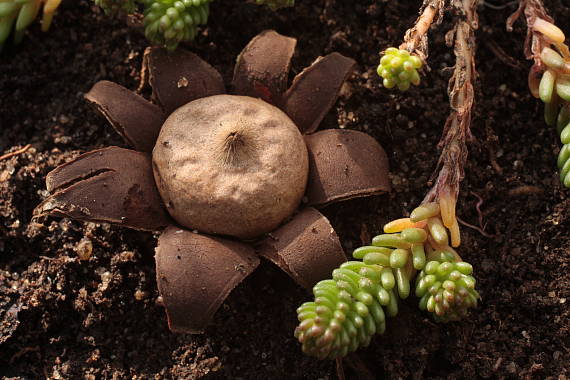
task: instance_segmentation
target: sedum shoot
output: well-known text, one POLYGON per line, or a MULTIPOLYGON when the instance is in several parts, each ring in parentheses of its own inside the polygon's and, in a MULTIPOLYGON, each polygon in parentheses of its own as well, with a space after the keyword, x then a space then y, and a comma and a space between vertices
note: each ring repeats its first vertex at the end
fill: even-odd
MULTIPOLYGON (((431 189, 420 206, 413 210, 409 218, 397 219, 384 226, 384 233, 373 238, 371 245, 358 248, 353 253, 353 257, 362 261, 349 261, 333 271, 332 279, 318 282, 313 289, 314 301, 305 303, 298 308, 299 325, 294 332, 304 352, 321 359, 338 359, 369 343, 375 333, 384 333, 386 326, 386 316, 395 316, 398 310, 397 301, 408 298, 411 292, 418 298, 418 306, 432 315, 435 320, 441 322, 456 321, 466 316, 471 308, 475 307, 480 297, 475 288, 472 265, 464 262, 455 249, 462 244, 456 209, 460 182, 463 178, 467 154, 467 140, 471 137, 470 126, 474 95, 473 87, 476 76, 474 53, 475 49, 474 29, 477 25, 476 0, 463 0, 450 3, 456 17, 454 29, 448 34, 448 43, 453 43, 456 62, 448 88, 451 112, 447 120, 439 145, 441 152, 438 164, 438 174, 431 189)), ((427 56, 427 38, 425 34, 436 16, 446 3, 441 0, 425 0, 423 11, 415 26, 406 35, 405 46, 400 46, 400 50, 393 48, 386 51, 390 58, 383 57, 381 76, 384 69, 391 70, 390 65, 403 68, 403 64, 414 56, 410 51, 427 56)))
POLYGON ((394 46, 386 49, 380 60, 377 72, 383 79, 383 87, 390 89, 397 86, 400 91, 405 91, 410 87, 410 83, 417 86, 420 82, 420 77, 417 70, 421 69, 428 56, 428 44, 427 33, 434 21, 440 22, 442 10, 445 6, 445 0, 425 0, 420 13, 412 28, 408 29, 404 36, 404 40, 397 50, 394 46), (406 66, 402 65, 407 62, 406 66))
POLYGON ((170 50, 174 50, 180 41, 188 41, 193 40, 197 33, 198 26, 206 24, 208 19, 209 11, 209 5, 212 0, 147 0, 144 15, 145 35, 151 41, 164 46, 170 50))
POLYGON ((447 252, 440 252, 433 256, 434 260, 427 263, 425 267, 417 277, 416 284, 416 296, 420 298, 419 307, 422 310, 426 310, 434 315, 434 320, 444 322, 457 321, 463 318, 467 315, 469 309, 477 305, 477 301, 480 297, 478 293, 475 289, 475 279, 471 276, 473 269, 470 263, 462 262, 453 262, 452 256, 447 252))
POLYGON ((420 78, 417 70, 422 68, 422 61, 418 56, 412 55, 406 50, 402 49, 399 50, 393 47, 386 49, 386 50, 380 61, 380 63, 377 69, 378 74, 383 78, 383 86, 389 89, 394 88, 396 85, 400 91, 406 91, 410 86, 410 84, 419 85, 420 81, 420 78))
POLYGON ((48 30, 52 21, 54 13, 60 4, 62 0, 0 0, 0 52, 13 30, 15 43, 20 43, 28 26, 32 23, 39 13, 43 5, 41 28, 44 32, 48 30))
POLYGON ((538 89, 532 89, 545 104, 545 122, 551 126, 556 125, 558 134, 563 145, 558 156, 557 165, 560 172, 560 181, 566 187, 570 187, 570 114, 569 110, 570 104, 570 51, 564 43, 565 37, 561 30, 554 25, 538 18, 532 28, 539 31, 552 43, 552 47, 546 46, 541 50, 540 59, 545 68, 538 85, 538 89))
POLYGON ((558 134, 563 145, 558 156, 557 165, 560 172, 560 181, 565 187, 570 188, 570 50, 565 43, 565 34, 553 23, 553 19, 549 16, 540 0, 531 0, 533 1, 522 2, 518 9, 509 19, 507 26, 511 31, 513 23, 524 10, 528 27, 527 44, 525 44, 525 51, 527 58, 533 59, 534 63, 530 70, 528 83, 531 93, 545 104, 544 118, 547 125, 556 126, 558 134))
MULTIPOLYGON (((193 41, 198 32, 198 27, 207 24, 210 11, 210 3, 215 0, 92 0, 108 14, 144 12, 144 28, 147 39, 154 44, 163 46, 170 50, 174 50, 182 42, 193 41)), ((273 10, 294 5, 294 0, 254 0, 258 5, 266 5, 273 10)))
POLYGON ((454 243, 453 230, 445 227, 442 221, 441 207, 437 202, 424 203, 413 211, 410 217, 392 221, 384 226, 384 234, 374 237, 371 245, 358 248, 353 252, 353 257, 362 261, 348 261, 332 272, 332 279, 320 281, 313 289, 314 301, 305 303, 297 309, 299 324, 294 333, 306 354, 322 359, 335 359, 368 345, 373 335, 385 333, 387 317, 395 317, 398 311, 398 300, 407 299, 412 292, 419 298, 419 308, 432 314, 435 320, 441 322, 456 321, 466 316, 469 309, 476 306, 480 297, 475 288, 475 280, 471 275, 474 268, 464 261, 450 245, 454 243), (416 276, 414 291, 410 286, 416 276))

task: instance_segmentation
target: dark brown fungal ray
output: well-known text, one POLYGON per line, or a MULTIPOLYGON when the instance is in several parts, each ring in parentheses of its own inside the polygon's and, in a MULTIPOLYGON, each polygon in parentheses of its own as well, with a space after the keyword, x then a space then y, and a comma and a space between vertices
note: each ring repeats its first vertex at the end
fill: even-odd
POLYGON ((178 48, 174 53, 162 48, 150 48, 149 52, 145 54, 145 61, 149 71, 149 80, 152 87, 154 100, 161 104, 166 114, 170 114, 179 107, 195 99, 226 93, 222 78, 218 71, 195 54, 178 48))
POLYGON ((298 283, 304 287, 309 289, 319 281, 330 277, 333 270, 346 260, 342 247, 334 230, 327 219, 314 208, 306 208, 294 217, 293 220, 273 232, 261 242, 257 249, 259 254, 273 262, 286 272, 298 283))
POLYGON ((175 332, 192 333, 198 333, 202 332, 216 311, 231 291, 259 265, 259 259, 255 254, 253 248, 243 243, 227 239, 203 235, 173 226, 169 226, 159 238, 155 256, 158 288, 163 300, 166 310, 170 329, 175 332))
POLYGON ((311 133, 315 131, 326 114, 335 103, 342 85, 351 73, 355 64, 355 61, 340 54, 335 52, 323 57, 319 57, 312 65, 305 69, 295 77, 291 86, 284 95, 284 100, 283 109, 287 113, 300 129, 302 133, 311 133))
POLYGON ((115 83, 108 81, 100 81, 95 84, 85 96, 88 101, 94 104, 97 108, 107 119, 115 129, 125 140, 130 145, 138 151, 152 152, 157 137, 165 118, 161 109, 157 106, 151 103, 129 90, 115 83))
POLYGON ((74 160, 58 167, 48 174, 46 180, 47 189, 53 194, 34 209, 34 217, 50 215, 71 218, 85 221, 104 222, 141 230, 156 230, 166 227, 171 222, 156 188, 152 172, 151 159, 148 154, 118 147, 110 147, 85 153, 74 160))
POLYGON ((266 30, 253 38, 238 56, 234 70, 233 83, 234 90, 236 94, 260 98, 274 105, 279 105, 282 100, 282 95, 286 89, 291 60, 296 46, 296 39, 281 35, 272 30, 266 30))
POLYGON ((309 153, 309 177, 307 189, 308 204, 313 205, 325 205, 337 201, 383 193, 391 190, 388 159, 384 150, 372 137, 364 133, 352 130, 328 129, 305 137, 309 153))

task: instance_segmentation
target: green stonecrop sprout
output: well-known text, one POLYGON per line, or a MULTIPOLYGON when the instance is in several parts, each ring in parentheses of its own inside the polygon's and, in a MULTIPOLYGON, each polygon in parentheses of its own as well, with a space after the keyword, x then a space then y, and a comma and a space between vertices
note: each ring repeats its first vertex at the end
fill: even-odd
POLYGON ((422 67, 424 62, 428 56, 427 32, 445 4, 445 0, 425 0, 420 13, 412 28, 408 29, 405 34, 403 43, 398 48, 392 47, 387 48, 381 58, 377 71, 378 75, 383 78, 383 87, 390 89, 396 87, 401 91, 409 90, 410 84, 419 85, 420 81, 420 77, 418 72, 422 67))
MULTIPOLYGON (((556 125, 557 132, 563 145, 558 156, 557 166, 560 171, 560 180, 565 187, 570 187, 570 114, 569 110, 570 104, 570 52, 564 42, 565 38, 564 33, 553 24, 541 19, 537 19, 534 24, 534 29, 542 32, 543 36, 551 42, 551 47, 545 45, 540 54, 540 59, 546 68, 541 77, 538 86, 538 97, 545 103, 544 110, 544 117, 546 124, 552 126, 556 125)), ((537 89, 530 88, 535 94, 537 89)))
POLYGON ((565 43, 565 35, 554 23, 540 0, 524 1, 519 5, 519 9, 510 17, 507 23, 507 28, 512 31, 512 24, 524 11, 528 28, 527 44, 525 44, 525 53, 528 59, 533 59, 534 63, 529 73, 528 82, 531 93, 545 104, 544 118, 547 125, 556 126, 558 134, 563 145, 558 156, 557 165, 560 172, 560 180, 564 187, 570 188, 570 50, 565 43))
POLYGON ((358 248, 353 252, 353 257, 362 261, 348 261, 332 272, 332 279, 320 281, 313 287, 314 301, 305 303, 297 309, 299 324, 294 333, 306 354, 322 359, 337 359, 369 344, 373 335, 385 333, 387 317, 395 317, 398 312, 398 300, 407 299, 411 292, 411 282, 417 273, 414 293, 419 299, 419 308, 432 314, 435 320, 442 322, 455 321, 465 317, 469 309, 475 307, 480 296, 475 289, 475 280, 471 275, 474 268, 463 260, 451 246, 458 240, 453 229, 447 229, 442 221, 446 212, 435 202, 423 204, 414 210, 409 218, 399 219, 384 225, 384 234, 374 237, 371 245, 358 248))
POLYGON ((394 88, 396 85, 400 91, 405 91, 410 88, 410 84, 419 85, 420 81, 420 77, 417 70, 422 68, 422 61, 418 56, 410 54, 407 50, 390 47, 385 52, 380 61, 377 72, 383 79, 383 86, 389 89, 394 88))
MULTIPOLYGON (((297 309, 299 324, 294 332, 305 353, 323 359, 338 359, 369 343, 373 334, 385 332, 387 316, 396 316, 398 301, 409 297, 412 292, 411 282, 415 279, 414 293, 419 299, 419 308, 428 312, 439 322, 456 321, 466 316, 469 310, 476 306, 480 297, 475 288, 472 265, 464 262, 455 250, 461 243, 460 231, 456 212, 459 184, 463 177, 467 154, 466 141, 471 137, 470 126, 475 80, 475 38, 474 29, 477 25, 476 0, 462 0, 449 3, 456 18, 454 29, 448 36, 448 42, 453 42, 456 62, 448 88, 451 109, 440 144, 439 172, 431 189, 420 206, 413 210, 409 217, 392 221, 384 226, 384 234, 374 237, 371 245, 358 248, 353 253, 354 258, 363 261, 349 261, 333 272, 332 279, 318 282, 313 289, 315 300, 304 304, 297 309)), ((427 40, 426 33, 435 17, 445 5, 445 0, 427 0, 415 26, 406 33, 405 42, 399 49, 387 50, 390 59, 383 58, 381 73, 391 65, 401 68, 412 51, 427 57, 427 40)))
POLYGON ((570 114, 569 110, 570 104, 570 53, 568 47, 563 43, 565 39, 564 35, 560 29, 544 20, 536 19, 534 29, 542 31, 544 36, 549 39, 556 50, 546 46, 541 50, 540 59, 546 68, 542 75, 538 85, 538 89, 532 89, 538 96, 545 104, 545 122, 550 126, 556 125, 558 134, 563 145, 558 156, 557 165, 560 171, 560 181, 566 187, 570 187, 570 114))
MULTIPOLYGON (((198 27, 207 24, 210 11, 210 3, 215 0, 92 0, 108 14, 116 14, 122 12, 133 13, 139 10, 144 13, 144 19, 145 37, 154 44, 162 45, 169 50, 174 50, 180 43, 194 40, 198 32, 198 27)), ((273 10, 294 5, 294 0, 255 0, 256 4, 266 5, 273 10)))
POLYGON ((420 297, 419 306, 420 310, 426 310, 434 315, 434 319, 440 322, 457 321, 467 316, 468 310, 477 305, 477 302, 480 297, 478 293, 475 289, 475 279, 471 276, 473 269, 471 264, 464 262, 453 262, 453 255, 448 252, 442 251, 432 255, 433 261, 429 261, 417 277, 415 291, 416 297, 420 297))
POLYGON ((212 0, 146 0, 144 15, 145 34, 148 39, 153 42, 164 46, 170 50, 174 50, 181 41, 189 41, 194 39, 197 33, 198 26, 206 24, 209 16, 209 5, 212 0))
POLYGON ((21 42, 25 32, 37 16, 43 4, 43 11, 41 23, 41 28, 45 33, 50 27, 54 13, 60 4, 62 0, 0 0, 0 52, 13 30, 14 36, 14 41, 16 44, 21 42))

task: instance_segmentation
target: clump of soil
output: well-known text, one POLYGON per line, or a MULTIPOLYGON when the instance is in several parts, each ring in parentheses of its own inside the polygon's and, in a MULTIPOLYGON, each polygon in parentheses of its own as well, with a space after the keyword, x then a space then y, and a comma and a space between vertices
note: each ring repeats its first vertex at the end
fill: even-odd
MULTIPOLYGON (((177 335, 169 332, 162 307, 158 305, 153 254, 157 236, 101 224, 52 219, 31 221, 32 210, 46 196, 44 178, 48 171, 84 152, 109 145, 125 146, 105 120, 90 109, 82 97, 97 80, 107 79, 136 90, 145 40, 140 33, 106 17, 86 1, 64 1, 48 35, 33 26, 20 47, 8 46, 0 58, 0 152, 7 153, 32 144, 25 152, 0 160, 0 373, 6 377, 93 378, 335 378, 335 363, 304 357, 292 333, 296 325, 295 308, 311 296, 266 261, 228 297, 204 335, 177 335)), ((504 21, 515 9, 516 3, 499 9, 481 5, 476 62, 479 74, 472 128, 475 135, 460 192, 458 217, 485 232, 462 225, 461 257, 473 264, 482 302, 465 322, 435 324, 419 311, 413 298, 402 304, 399 316, 388 321, 387 332, 344 363, 348 377, 372 375, 378 378, 564 378, 568 377, 570 318, 570 235, 570 203, 567 190, 560 187, 555 162, 559 147, 555 129, 544 126, 541 104, 530 95, 525 82, 530 64, 523 55, 525 25, 519 22, 513 33, 506 33, 504 21)), ((219 70, 229 84, 236 55, 254 35, 269 27, 298 39, 299 45, 292 67, 292 76, 317 57, 335 50, 359 62, 339 101, 321 125, 321 129, 339 127, 367 132, 379 140, 389 154, 394 190, 390 195, 353 200, 324 209, 348 253, 381 231, 381 225, 410 212, 423 199, 438 158, 436 147, 448 112, 446 89, 454 54, 444 44, 444 33, 453 26, 447 21, 431 32, 429 68, 420 85, 403 94, 383 90, 375 71, 379 49, 398 44, 403 34, 416 17, 421 1, 298 1, 296 7, 275 13, 240 0, 214 1, 209 24, 191 49, 219 70)), ((568 3, 559 0, 545 1, 561 30, 570 31, 568 3)))

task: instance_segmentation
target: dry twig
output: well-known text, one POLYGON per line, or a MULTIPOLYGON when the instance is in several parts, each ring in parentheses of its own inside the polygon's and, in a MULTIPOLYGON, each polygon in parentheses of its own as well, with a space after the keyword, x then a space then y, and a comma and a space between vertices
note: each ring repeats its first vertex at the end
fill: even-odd
POLYGON ((417 55, 425 62, 428 55, 428 42, 427 33, 433 22, 439 23, 442 18, 445 4, 445 0, 425 0, 420 11, 420 15, 415 22, 413 27, 407 30, 405 34, 403 43, 399 47, 417 55))
POLYGON ((476 76, 474 56, 475 52, 475 44, 474 31, 478 26, 478 20, 476 10, 477 0, 454 0, 451 4, 456 13, 458 20, 455 26, 446 37, 449 45, 454 44, 454 50, 456 61, 453 74, 449 82, 448 92, 452 111, 445 124, 443 135, 438 146, 442 149, 438 164, 439 171, 433 187, 426 196, 424 202, 438 201, 442 210, 442 218, 445 226, 458 232, 458 223, 454 213, 457 200, 460 182, 464 176, 464 166, 468 155, 467 143, 472 137, 470 129, 471 115, 474 102, 474 83, 476 76))
POLYGON ((31 146, 31 144, 27 144, 27 145, 20 149, 13 152, 7 153, 1 156, 0 157, 0 161, 3 160, 25 153, 31 146))

